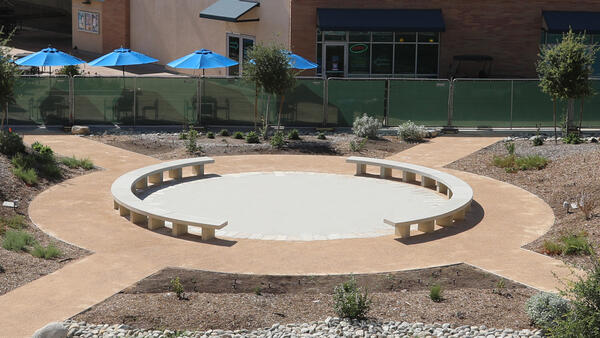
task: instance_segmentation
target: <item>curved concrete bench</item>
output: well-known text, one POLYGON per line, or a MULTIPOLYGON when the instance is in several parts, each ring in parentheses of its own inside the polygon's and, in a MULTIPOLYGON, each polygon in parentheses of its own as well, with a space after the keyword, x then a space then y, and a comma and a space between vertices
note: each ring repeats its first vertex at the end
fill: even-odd
POLYGON ((408 213, 401 216, 389 217, 384 218, 384 223, 394 226, 396 235, 405 238, 410 236, 410 228, 411 224, 417 224, 420 231, 428 233, 434 231, 434 225, 443 226, 451 226, 456 221, 464 220, 466 211, 469 211, 473 196, 472 188, 467 183, 452 175, 433 169, 412 164, 380 159, 361 157, 350 157, 345 161, 356 164, 356 175, 365 175, 367 165, 380 167, 380 178, 392 178, 392 170, 402 170, 402 181, 408 183, 416 183, 416 175, 420 175, 420 182, 423 187, 434 189, 448 196, 449 200, 437 208, 433 213, 420 210, 412 210, 408 213))
POLYGON ((216 229, 220 229, 227 225, 228 221, 210 219, 161 209, 146 205, 135 193, 142 191, 148 187, 149 183, 154 186, 162 184, 164 179, 164 173, 168 172, 169 177, 175 180, 183 179, 182 171, 183 167, 192 167, 194 176, 201 178, 204 174, 204 165, 214 163, 214 159, 207 157, 177 160, 149 166, 126 173, 113 182, 111 190, 114 201, 114 208, 120 210, 120 216, 130 216, 130 221, 139 225, 147 224, 149 229, 156 229, 164 226, 164 222, 168 221, 173 224, 172 231, 173 235, 180 236, 188 232, 188 226, 202 227, 202 240, 208 240, 214 238, 216 229))

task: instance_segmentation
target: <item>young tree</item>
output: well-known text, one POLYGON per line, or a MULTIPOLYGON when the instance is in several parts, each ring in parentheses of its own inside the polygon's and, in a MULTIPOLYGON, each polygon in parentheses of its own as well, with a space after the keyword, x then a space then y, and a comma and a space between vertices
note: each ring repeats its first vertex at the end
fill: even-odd
MULTIPOLYGON (((270 95, 280 95, 280 100, 278 115, 278 129, 281 121, 281 114, 285 97, 285 93, 295 87, 295 71, 289 67, 289 57, 283 50, 281 46, 273 44, 267 46, 260 44, 256 44, 248 53, 248 60, 244 66, 244 71, 243 75, 246 80, 255 84, 258 92, 258 88, 262 88, 269 95, 265 117, 265 128, 268 127, 268 108, 270 100, 270 95)), ((255 125, 256 127, 257 109, 257 99, 255 96, 255 125)))
POLYGON ((0 130, 1 132, 4 128, 5 119, 7 121, 7 105, 15 102, 15 84, 21 72, 16 64, 12 62, 9 53, 10 49, 7 45, 12 37, 12 32, 8 34, 3 32, 3 29, 0 29, 0 104, 2 107, 2 116, 0 119, 0 130))
MULTIPOLYGON (((585 44, 585 34, 574 34, 571 29, 568 33, 564 34, 561 42, 555 45, 549 45, 542 48, 536 66, 540 81, 539 85, 543 92, 548 94, 553 99, 553 109, 554 129, 555 143, 557 138, 556 125, 556 108, 558 100, 568 100, 567 129, 571 126, 573 126, 574 106, 575 99, 582 99, 593 94, 591 82, 589 78, 593 73, 592 67, 598 47, 596 45, 590 46, 585 44)), ((583 113, 583 104, 580 110, 580 121, 583 113)))

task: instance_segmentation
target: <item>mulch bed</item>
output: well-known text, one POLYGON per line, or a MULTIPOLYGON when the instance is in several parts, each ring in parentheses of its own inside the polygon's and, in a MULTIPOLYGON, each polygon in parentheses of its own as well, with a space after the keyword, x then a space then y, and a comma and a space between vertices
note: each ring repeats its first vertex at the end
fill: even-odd
MULTIPOLYGON (((298 154, 331 155, 343 156, 352 155, 383 158, 407 149, 415 145, 401 141, 397 136, 383 136, 375 140, 368 140, 360 152, 351 152, 350 147, 350 140, 358 143, 362 140, 351 134, 336 133, 328 134, 326 140, 319 140, 316 135, 301 135, 302 140, 286 140, 287 144, 281 149, 274 148, 267 141, 261 140, 261 144, 248 144, 242 139, 235 139, 230 136, 224 137, 216 135, 214 139, 210 139, 203 135, 199 136, 197 143, 203 150, 196 155, 216 156, 223 155, 263 154, 298 154)), ((154 157, 163 160, 179 159, 194 156, 186 151, 186 140, 179 140, 179 133, 140 133, 138 134, 113 134, 91 135, 91 139, 131 151, 154 157)))
MULTIPOLYGON (((60 182, 86 173, 84 169, 71 169, 61 164, 59 165, 63 171, 63 179, 56 181, 50 181, 40 178, 40 182, 35 186, 28 186, 18 178, 13 175, 11 161, 5 156, 0 153, 0 198, 0 202, 7 201, 20 200, 16 209, 0 207, 0 217, 7 218, 17 215, 25 216, 26 224, 25 231, 33 235, 37 242, 45 246, 52 243, 63 253, 60 257, 48 260, 37 258, 26 252, 15 252, 6 250, 0 246, 0 264, 5 270, 0 276, 0 296, 16 288, 45 275, 52 273, 72 261, 88 255, 88 251, 61 241, 45 233, 35 226, 28 218, 28 208, 30 203, 36 195, 53 185, 60 182)), ((3 237, 0 236, 0 243, 3 237)))
MULTIPOLYGON (((333 307, 332 294, 335 286, 349 279, 351 275, 297 276, 275 276, 230 274, 174 268, 168 268, 154 274, 72 318, 76 320, 99 324, 123 323, 137 328, 150 329, 180 329, 197 330, 220 329, 230 330, 269 327, 274 324, 300 323, 321 320, 329 316, 336 316, 333 307), (170 281, 178 276, 185 289, 185 300, 179 300, 170 289, 170 281)), ((496 289, 501 278, 464 264, 409 271, 359 275, 354 275, 359 285, 365 287, 374 300, 368 316, 379 320, 389 320, 432 323, 436 322, 494 327, 530 328, 529 320, 524 310, 526 300, 537 291, 516 283, 505 281, 505 288, 496 289), (429 286, 435 283, 442 285, 444 301, 437 303, 429 299, 429 286)))
MULTIPOLYGON (((513 173, 508 173, 502 168, 495 167, 492 163, 493 157, 507 154, 503 141, 499 142, 448 165, 447 167, 486 176, 518 186, 538 196, 551 206, 556 218, 554 225, 546 234, 531 243, 527 244, 525 248, 545 254, 543 243, 547 240, 556 240, 562 236, 583 232, 587 233, 588 239, 597 252, 600 247, 600 217, 596 214, 589 220, 585 220, 584 214, 577 210, 567 213, 563 205, 564 202, 576 202, 580 193, 584 191, 593 194, 600 201, 600 145, 596 143, 573 145, 560 143, 556 144, 549 139, 543 146, 534 147, 530 141, 520 140, 515 142, 517 155, 539 155, 547 157, 550 161, 546 168, 539 170, 520 171, 513 173)), ((590 267, 590 258, 585 256, 561 255, 556 257, 567 263, 580 267, 590 267)))

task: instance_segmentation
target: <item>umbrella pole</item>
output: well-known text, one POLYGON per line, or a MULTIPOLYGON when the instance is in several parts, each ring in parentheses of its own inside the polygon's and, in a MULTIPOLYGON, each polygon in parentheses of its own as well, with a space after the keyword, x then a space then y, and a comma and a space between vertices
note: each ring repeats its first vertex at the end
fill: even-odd
POLYGON ((200 82, 200 77, 197 77, 197 94, 196 92, 197 98, 197 104, 196 108, 197 116, 197 124, 200 125, 201 125, 201 104, 200 87, 201 83, 200 82))

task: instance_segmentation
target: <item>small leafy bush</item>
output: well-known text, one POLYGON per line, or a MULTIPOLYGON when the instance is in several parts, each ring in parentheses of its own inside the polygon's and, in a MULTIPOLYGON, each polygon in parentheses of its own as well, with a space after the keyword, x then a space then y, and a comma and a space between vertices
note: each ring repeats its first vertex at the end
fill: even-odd
POLYGON ((293 129, 288 133, 287 138, 290 140, 299 140, 301 139, 299 135, 299 131, 297 129, 293 129))
POLYGON ((513 142, 508 142, 504 144, 505 148, 510 156, 515 154, 515 143, 513 142))
POLYGON ((52 259, 61 256, 62 254, 61 252, 55 245, 51 244, 45 247, 41 245, 37 244, 34 248, 31 253, 34 257, 46 259, 52 259))
POLYGON ((7 250, 14 251, 21 251, 26 250, 26 246, 30 246, 35 244, 35 240, 32 235, 24 231, 20 230, 10 230, 5 233, 4 238, 2 243, 2 247, 7 250))
POLYGON ((561 241, 563 242, 564 246, 563 254, 568 255, 588 255, 592 253, 592 249, 586 234, 582 232, 583 233, 573 234, 561 237, 561 241))
POLYGON ((367 139, 366 137, 358 142, 354 140, 351 140, 349 144, 350 151, 355 152, 359 152, 363 150, 366 145, 367 139))
POLYGON ((0 219, 0 223, 4 223, 8 227, 12 229, 20 230, 26 226, 25 219, 22 215, 16 215, 6 219, 0 219))
POLYGON ((563 244, 559 242, 549 240, 545 240, 543 243, 544 252, 549 255, 561 255, 565 249, 563 244))
POLYGON ((422 142, 426 135, 425 127, 421 125, 417 125, 410 120, 400 125, 398 131, 398 135, 403 141, 408 142, 422 142))
POLYGON ((73 169, 77 168, 81 168, 85 170, 90 170, 94 168, 94 164, 93 163, 90 159, 86 158, 78 159, 74 156, 70 157, 66 157, 61 159, 61 163, 62 163, 68 167, 73 169))
POLYGON ((35 170, 31 168, 17 167, 16 167, 12 169, 13 174, 24 182, 28 185, 33 186, 31 185, 36 185, 39 181, 38 176, 35 170))
POLYGON ((244 136, 242 132, 237 131, 237 132, 234 133, 233 136, 234 139, 244 139, 244 136))
POLYGON ((187 138, 187 133, 183 131, 181 132, 180 132, 178 137, 180 141, 181 140, 186 140, 187 138))
POLYGON ((544 143, 544 139, 542 137, 538 136, 536 136, 532 141, 533 146, 542 146, 544 143))
POLYGON ((187 144, 186 146, 188 153, 192 154, 196 153, 199 149, 197 143, 198 132, 195 130, 190 128, 188 131, 187 136, 187 144))
POLYGON ((262 288, 259 286, 257 286, 253 288, 253 290, 254 294, 258 296, 262 295, 262 288))
POLYGON ((367 291, 364 291, 358 286, 354 277, 351 278, 351 279, 335 287, 334 292, 334 310, 340 317, 354 319, 362 319, 366 317, 366 315, 370 308, 371 303, 371 299, 368 295, 367 291))
POLYGON ((562 139, 563 143, 568 144, 579 144, 583 143, 583 141, 578 134, 573 133, 569 133, 567 136, 562 139))
POLYGON ((435 302, 440 302, 443 300, 442 293, 442 289, 441 285, 437 284, 434 284, 430 286, 430 293, 429 295, 431 300, 435 302))
POLYGON ((285 146, 285 142, 283 134, 281 131, 277 131, 270 140, 271 147, 272 146, 279 149, 285 146))
POLYGON ((558 295, 546 292, 540 292, 530 297, 526 304, 526 312, 532 322, 535 326, 543 329, 547 329, 553 327, 557 321, 563 318, 569 310, 569 302, 565 299, 558 295))
MULTIPOLYGON (((508 172, 515 172, 519 170, 534 170, 532 169, 540 170, 546 167, 549 161, 544 157, 539 155, 531 155, 524 157, 515 156, 514 153, 507 156, 494 156, 493 160, 493 164, 498 167, 503 168, 508 172)), ((514 149, 511 150, 514 152, 514 149)))
POLYGON ((221 136, 225 137, 230 135, 230 134, 228 130, 229 129, 221 129, 218 134, 220 136, 221 136))
POLYGON ((377 138, 378 131, 381 126, 381 122, 377 119, 369 116, 365 113, 362 117, 357 118, 354 120, 352 129, 355 135, 362 138, 369 138, 373 139, 377 138))
POLYGON ((317 136, 317 139, 321 140, 325 140, 326 138, 326 137, 325 133, 321 132, 319 132, 317 136))
POLYGON ((48 146, 44 145, 37 141, 32 144, 32 149, 36 152, 44 156, 53 156, 54 154, 53 150, 48 146))
POLYGON ((247 133, 245 137, 246 143, 260 143, 259 136, 253 131, 251 131, 247 133))
POLYGON ((82 74, 80 69, 79 66, 80 65, 67 65, 65 66, 64 66, 57 71, 57 74, 62 75, 70 76, 71 77, 82 74))
POLYGON ((213 132, 209 131, 209 133, 208 131, 206 135, 208 137, 206 138, 213 139, 215 138, 215 134, 213 132))
POLYGON ((181 300, 184 299, 184 288, 178 276, 170 281, 171 286, 171 290, 176 293, 177 298, 181 300))
POLYGON ((0 153, 11 157, 19 153, 25 152, 25 146, 21 137, 17 133, 9 131, 9 132, 0 131, 0 153))

